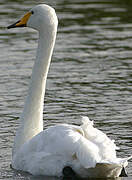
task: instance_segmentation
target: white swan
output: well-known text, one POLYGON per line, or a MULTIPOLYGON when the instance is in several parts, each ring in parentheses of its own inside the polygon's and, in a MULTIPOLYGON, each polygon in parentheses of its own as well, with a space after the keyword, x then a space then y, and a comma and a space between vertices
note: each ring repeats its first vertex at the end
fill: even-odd
POLYGON ((17 170, 26 171, 34 175, 61 176, 67 174, 71 170, 81 177, 118 177, 123 169, 127 166, 127 160, 131 158, 126 158, 122 159, 116 157, 116 146, 113 141, 108 138, 104 133, 97 129, 93 127, 93 122, 88 119, 87 117, 83 117, 81 126, 79 126, 64 124, 56 125, 47 129, 43 131, 43 105, 45 90, 47 75, 55 42, 56 37, 58 20, 54 9, 47 5, 42 4, 36 6, 21 19, 21 20, 10 26, 7 28, 23 27, 27 26, 31 28, 36 29, 39 33, 39 37, 37 53, 35 63, 33 69, 31 81, 29 90, 27 98, 25 104, 23 112, 20 118, 21 124, 15 136, 12 159, 12 167, 17 170), (69 170, 68 167, 73 168, 69 170))

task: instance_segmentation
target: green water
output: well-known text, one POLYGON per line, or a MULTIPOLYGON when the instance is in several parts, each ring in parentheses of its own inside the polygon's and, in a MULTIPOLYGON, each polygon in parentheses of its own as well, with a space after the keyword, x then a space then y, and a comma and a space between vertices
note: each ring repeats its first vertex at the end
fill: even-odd
MULTIPOLYGON (((94 120, 95 126, 107 134, 111 139, 115 139, 116 143, 120 148, 117 153, 119 157, 126 157, 132 154, 132 1, 124 0, 53 0, 42 1, 6 0, 1 0, 0 3, 0 78, 0 175, 0 179, 35 179, 35 177, 17 172, 15 172, 10 168, 11 156, 11 152, 15 131, 19 124, 18 119, 23 108, 25 96, 26 96, 33 63, 35 56, 35 50, 37 46, 37 33, 30 29, 19 29, 7 30, 5 27, 17 20, 33 6, 43 2, 53 6, 56 10, 59 20, 58 34, 56 44, 48 77, 45 101, 44 114, 44 128, 54 124, 62 122, 80 124, 81 115, 85 115, 94 120)), ((130 178, 123 179, 131 179, 132 173, 132 162, 131 160, 127 169, 130 178)), ((49 179, 43 177, 42 179, 49 179)), ((56 178, 49 178, 50 180, 56 178)))

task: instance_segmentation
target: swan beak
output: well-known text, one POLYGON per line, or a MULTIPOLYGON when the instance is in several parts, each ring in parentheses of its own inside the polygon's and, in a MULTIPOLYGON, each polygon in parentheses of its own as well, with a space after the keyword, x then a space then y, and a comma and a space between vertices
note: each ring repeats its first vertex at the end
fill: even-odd
POLYGON ((7 27, 8 29, 12 28, 21 27, 26 27, 27 22, 32 13, 30 12, 27 13, 21 18, 22 19, 13 24, 7 27))

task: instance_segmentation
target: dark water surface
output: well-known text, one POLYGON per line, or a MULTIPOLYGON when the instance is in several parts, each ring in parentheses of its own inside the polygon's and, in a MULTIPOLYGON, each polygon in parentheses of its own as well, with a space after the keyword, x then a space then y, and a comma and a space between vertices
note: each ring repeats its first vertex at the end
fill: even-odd
MULTIPOLYGON (((23 108, 25 96, 26 96, 37 44, 37 33, 30 29, 18 29, 8 30, 3 28, 17 20, 32 7, 40 2, 44 2, 55 7, 59 19, 59 24, 57 40, 48 77, 44 111, 44 124, 45 128, 54 124, 63 122, 80 124, 81 115, 85 115, 95 122, 95 126, 104 132, 110 137, 115 140, 120 149, 117 153, 119 157, 126 157, 132 154, 132 1, 124 0, 54 0, 36 1, 32 0, 28 1, 20 0, 0 0, 0 77, 0 179, 21 179, 19 180, 28 179, 40 179, 26 174, 16 173, 10 168, 11 156, 11 152, 15 131, 19 124, 18 119, 23 108)), ((124 180, 130 180, 132 175, 132 162, 131 160, 127 169, 130 178, 124 178, 124 180)), ((48 180, 56 179, 54 178, 42 178, 48 180)))

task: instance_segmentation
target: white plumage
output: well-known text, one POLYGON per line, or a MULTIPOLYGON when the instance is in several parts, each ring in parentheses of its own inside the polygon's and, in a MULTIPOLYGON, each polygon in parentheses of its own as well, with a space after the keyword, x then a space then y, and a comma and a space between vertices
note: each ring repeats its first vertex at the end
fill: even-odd
POLYGON ((8 27, 9 28, 17 27, 22 26, 26 26, 36 29, 39 33, 39 37, 37 53, 35 63, 33 69, 31 81, 29 90, 27 98, 25 104, 23 112, 20 118, 21 124, 16 134, 14 142, 12 162, 12 168, 19 170, 26 171, 34 175, 62 176, 62 172, 64 167, 69 166, 81 177, 117 177, 120 175, 122 168, 127 166, 127 160, 130 158, 122 159, 116 157, 116 150, 117 148, 113 141, 108 138, 104 133, 97 129, 93 127, 93 122, 86 117, 82 117, 82 125, 78 126, 65 124, 56 125, 49 128, 43 131, 43 105, 45 90, 47 75, 54 46, 56 37, 57 27, 58 22, 56 14, 53 8, 43 4, 35 7, 18 22, 8 27))
POLYGON ((122 159, 116 158, 116 147, 113 141, 112 141, 103 133, 97 129, 93 127, 92 123, 87 117, 83 117, 83 124, 80 126, 71 125, 63 124, 53 126, 41 132, 23 145, 13 158, 12 162, 13 168, 20 170, 27 171, 34 175, 43 175, 62 176, 62 169, 66 166, 71 166, 76 173, 82 177, 86 177, 90 176, 95 177, 106 175, 104 176, 110 177, 119 176, 121 171, 122 167, 127 165, 127 159, 122 159), (87 168, 95 168, 97 164, 102 164, 103 168, 101 167, 103 173, 100 174, 100 170, 96 169, 98 173, 92 169, 93 173, 91 174, 87 168), (106 171, 106 167, 111 169, 110 171, 106 171))

